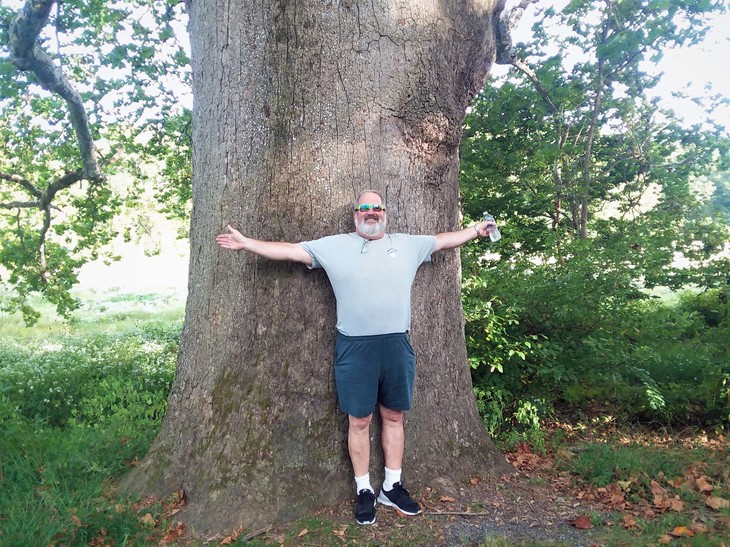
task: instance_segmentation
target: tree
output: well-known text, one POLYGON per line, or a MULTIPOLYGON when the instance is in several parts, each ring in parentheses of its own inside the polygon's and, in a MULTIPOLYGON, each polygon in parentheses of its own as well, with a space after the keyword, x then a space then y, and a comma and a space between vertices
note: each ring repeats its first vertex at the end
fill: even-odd
POLYGON ((621 375, 646 383, 646 393, 655 396, 643 367, 648 351, 640 334, 647 312, 642 300, 649 297, 643 289, 661 285, 677 290, 691 283, 702 288, 727 285, 727 221, 720 215, 722 171, 727 171, 728 130, 717 122, 688 128, 651 92, 659 77, 645 61, 658 58, 668 49, 694 43, 707 32, 707 19, 723 7, 720 3, 660 1, 597 2, 573 0, 559 13, 546 8, 533 29, 534 39, 501 60, 516 67, 501 81, 488 83, 473 103, 463 138, 461 187, 465 213, 473 218, 485 209, 501 213, 504 239, 497 249, 502 260, 492 261, 474 253, 465 260, 465 308, 468 319, 467 335, 476 385, 484 394, 483 406, 506 407, 505 399, 514 398, 511 409, 542 399, 552 390, 558 398, 569 386, 603 385, 621 375), (709 175, 719 187, 713 208, 705 205, 696 187, 709 175), (561 29, 566 39, 548 33, 549 29, 561 29), (491 374, 497 355, 500 375, 491 374))
MULTIPOLYGON (((81 265, 104 254, 104 247, 116 234, 110 222, 124 204, 135 199, 135 192, 122 197, 108 181, 116 172, 128 172, 143 180, 139 164, 155 160, 170 164, 185 158, 188 113, 178 105, 179 90, 186 80, 188 60, 183 47, 176 40, 172 25, 181 11, 180 3, 143 0, 116 3, 67 1, 60 5, 51 0, 27 2, 17 11, 0 6, 0 143, 0 236, 4 242, 0 254, 0 276, 4 287, 0 308, 4 311, 20 311, 29 325, 40 316, 28 299, 35 292, 56 306, 58 313, 67 319, 79 303, 70 294, 81 265), (175 154, 169 153, 174 142, 175 154)), ((186 193, 179 184, 163 185, 158 192, 170 197, 180 196, 186 202, 186 193)), ((172 198, 166 206, 170 211, 180 211, 179 203, 172 198)), ((185 179, 186 170, 177 168, 176 177, 185 179)))
MULTIPOLYGON (((659 77, 645 70, 645 60, 660 58, 666 48, 695 43, 708 30, 704 21, 722 6, 697 2, 569 2, 562 14, 547 9, 531 43, 504 60, 518 68, 500 86, 487 86, 474 103, 465 138, 462 189, 467 211, 472 215, 486 207, 484 196, 489 196, 493 208, 517 212, 509 221, 520 233, 520 255, 545 253, 544 258, 566 259, 563 247, 576 239, 593 241, 593 246, 609 252, 615 257, 612 269, 623 269, 631 263, 634 279, 644 275, 647 287, 662 284, 677 287, 690 282, 712 285, 718 278, 704 275, 717 261, 725 236, 722 219, 705 216, 692 189, 698 178, 719 169, 728 149, 727 129, 717 123, 708 127, 685 127, 651 92, 659 77), (691 269, 672 267, 677 252, 703 266, 691 269), (557 27, 570 30, 567 40, 560 42, 544 30, 557 27), (557 52, 549 56, 551 44, 557 52)), ((514 250, 502 248, 510 256, 514 250)))
MULTIPOLYGON (((163 428, 147 457, 125 481, 125 487, 140 492, 165 492, 184 487, 188 501, 186 518, 199 530, 261 525, 294 517, 316 506, 352 497, 351 471, 346 454, 346 418, 336 410, 331 363, 334 337, 334 304, 326 276, 294 265, 268 262, 245 254, 220 254, 213 237, 230 221, 237 221, 243 232, 262 239, 300 241, 351 229, 351 204, 359 189, 381 188, 388 204, 390 231, 434 233, 455 228, 459 221, 458 150, 465 107, 482 84, 495 55, 494 23, 501 7, 498 2, 349 2, 247 3, 238 1, 222 11, 202 2, 189 3, 194 95, 193 210, 191 228, 191 281, 177 374, 163 428)), ((472 474, 502 473, 509 469, 484 432, 473 397, 466 358, 460 302, 459 253, 446 252, 421 269, 413 291, 413 339, 419 360, 414 410, 407 417, 406 480, 417 490, 429 484, 458 482, 472 474)), ((378 314, 378 294, 362 304, 378 314)))

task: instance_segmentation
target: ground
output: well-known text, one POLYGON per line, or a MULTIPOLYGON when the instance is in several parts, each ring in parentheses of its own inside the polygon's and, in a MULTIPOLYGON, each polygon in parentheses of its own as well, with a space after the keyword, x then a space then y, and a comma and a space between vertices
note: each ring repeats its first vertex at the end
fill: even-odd
MULTIPOLYGON (((323 509, 313 516, 285 526, 261 530, 242 530, 228 538, 210 538, 217 542, 234 541, 259 545, 468 545, 492 547, 517 546, 669 545, 730 547, 730 514, 727 507, 730 455, 725 437, 721 434, 711 437, 695 431, 686 433, 635 429, 622 433, 614 428, 597 427, 581 435, 580 442, 563 443, 549 454, 538 455, 524 442, 504 455, 516 470, 513 474, 499 477, 468 477, 456 486, 433 485, 412 493, 424 507, 423 515, 409 517, 378 505, 377 522, 369 526, 358 526, 353 519, 354 500, 323 509), (608 444, 615 453, 620 446, 646 447, 648 454, 634 449, 628 453, 642 455, 626 477, 619 468, 614 469, 615 481, 603 486, 593 486, 564 470, 566 461, 579 457, 589 443, 608 444), (682 471, 671 477, 661 472, 654 475, 649 460, 656 454, 672 458, 682 471), (713 500, 724 505, 709 510, 713 500)), ((601 462, 591 460, 593 468, 601 462)))
POLYGON ((551 465, 550 460, 531 453, 526 449, 506 455, 516 469, 514 474, 496 478, 470 477, 457 487, 441 487, 434 485, 414 494, 424 508, 423 515, 408 517, 380 504, 377 508, 377 522, 369 526, 358 526, 353 519, 353 501, 326 508, 318 512, 313 518, 303 520, 294 528, 290 526, 257 531, 243 531, 235 536, 239 541, 243 539, 260 541, 264 544, 341 545, 484 545, 486 540, 504 541, 509 545, 532 545, 545 543, 551 545, 588 546, 595 544, 590 537, 590 530, 577 529, 571 522, 588 510, 588 504, 577 499, 570 490, 551 483, 549 478, 551 465))

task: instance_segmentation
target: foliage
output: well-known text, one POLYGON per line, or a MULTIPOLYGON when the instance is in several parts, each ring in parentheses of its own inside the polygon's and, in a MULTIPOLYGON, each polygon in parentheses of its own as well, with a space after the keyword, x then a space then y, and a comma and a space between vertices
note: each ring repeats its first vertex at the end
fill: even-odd
MULTIPOLYGON (((177 492, 167 499, 128 500, 114 490, 119 476, 142 457, 159 428, 165 400, 159 394, 171 382, 182 314, 170 321, 166 311, 151 319, 136 319, 136 327, 125 323, 130 312, 148 305, 159 312, 161 297, 153 294, 117 295, 94 302, 75 314, 73 324, 43 325, 50 335, 31 337, 33 331, 2 333, 0 364, 0 425, 0 485, 4 494, 0 498, 0 543, 9 545, 44 544, 176 544, 176 540, 193 541, 194 531, 188 531, 174 516, 184 503, 184 493, 177 492), (38 388, 19 397, 16 390, 20 386, 59 386, 61 392, 74 393, 73 408, 42 401, 45 396, 38 388)), ((568 446, 554 434, 544 450, 573 455, 550 468, 549 484, 571 483, 569 491, 559 493, 576 505, 583 502, 574 496, 609 496, 599 490, 621 491, 618 482, 628 489, 621 501, 653 503, 652 480, 659 480, 672 495, 680 495, 687 508, 683 514, 674 513, 671 523, 662 515, 650 521, 636 518, 642 527, 623 531, 617 541, 602 542, 608 544, 648 542, 679 525, 691 525, 690 515, 700 514, 708 529, 704 538, 720 537, 723 530, 712 528, 713 517, 701 514, 706 500, 727 498, 728 489, 723 452, 712 453, 707 438, 694 450, 670 450, 639 438, 627 445, 614 439, 608 444, 580 443, 568 446), (715 488, 710 494, 695 492, 699 479, 715 488)), ((337 504, 328 515, 326 511, 271 530, 237 530, 220 541, 270 546, 293 541, 323 544, 370 541, 428 544, 443 541, 443 515, 403 520, 393 512, 378 514, 382 525, 365 539, 362 527, 351 526, 351 506, 337 504)), ((493 504, 524 503, 525 492, 546 495, 537 475, 512 493, 511 480, 497 483, 492 494, 472 501, 463 510, 473 518, 493 504)), ((718 293, 694 293, 686 293, 676 305, 698 317, 718 318, 718 293)), ((431 488, 420 494, 437 510, 456 511, 456 501, 431 488)), ((623 517, 597 513, 594 518, 597 526, 623 517)), ((480 483, 474 478, 459 489, 459 493, 480 483)), ((564 539, 562 527, 548 527, 564 539)), ((606 525, 599 533, 619 533, 606 525)), ((683 330, 696 323, 690 320, 683 322, 683 330)), ((505 362, 504 369, 507 374, 512 364, 505 362)), ((508 329, 501 335, 510 341, 508 329)))
POLYGON ((464 290, 467 343, 475 392, 489 432, 516 440, 515 432, 530 432, 523 440, 537 441, 540 424, 521 424, 517 417, 528 408, 543 420, 559 406, 563 409, 586 409, 595 404, 608 405, 611 413, 626 420, 656 421, 660 423, 727 427, 730 423, 730 402, 728 398, 727 313, 722 290, 716 289, 697 294, 688 293, 674 305, 650 299, 632 287, 627 279, 612 277, 598 264, 576 259, 569 262, 535 265, 530 269, 500 261, 493 269, 485 268, 479 275, 484 288, 464 290), (490 304, 488 313, 473 311, 485 302, 490 304), (496 354, 501 371, 488 359, 496 354), (700 305, 705 315, 694 310, 700 305), (524 349, 514 351, 520 342, 524 349))
POLYGON ((697 2, 591 2, 575 0, 561 14, 547 8, 533 30, 533 37, 511 61, 515 68, 502 80, 489 82, 475 100, 465 121, 460 185, 466 220, 479 218, 484 209, 495 214, 504 238, 489 248, 479 245, 462 252, 467 343, 476 395, 490 433, 522 432, 523 439, 539 440, 540 425, 535 420, 550 416, 557 406, 578 409, 593 404, 607 404, 626 419, 724 427, 728 425, 726 323, 720 324, 721 308, 694 313, 686 303, 671 307, 650 300, 647 289, 664 286, 677 291, 694 284, 707 294, 726 294, 730 261, 726 252, 730 234, 723 209, 729 139, 720 125, 687 128, 650 93, 658 78, 644 70, 644 60, 658 58, 667 48, 697 42, 708 27, 703 23, 723 6, 697 2), (568 34, 562 40, 549 33, 556 27, 568 34))
POLYGON ((102 335, 76 336, 54 336, 28 344, 27 340, 3 337, 0 341, 0 424, 4 432, 0 439, 0 480, 2 484, 0 544, 87 544, 111 538, 132 543, 145 543, 150 530, 139 520, 144 514, 162 510, 133 505, 112 496, 109 481, 122 474, 131 462, 143 456, 159 428, 173 376, 180 329, 180 320, 171 324, 149 323, 135 330, 102 335))
POLYGON ((51 9, 53 2, 27 3, 17 9, 0 9, 0 114, 0 212, 0 235, 4 242, 0 255, 0 277, 11 292, 0 303, 4 311, 20 311, 30 325, 39 319, 38 311, 29 302, 36 292, 55 305, 58 313, 67 318, 80 303, 70 295, 81 265, 98 257, 115 234, 111 221, 125 203, 134 203, 146 183, 154 182, 169 214, 186 215, 189 201, 190 113, 180 105, 181 91, 186 89, 190 71, 185 46, 175 38, 181 31, 182 3, 133 0, 121 3, 87 2, 64 2, 51 9), (73 92, 64 93, 46 82, 25 58, 33 51, 48 58, 58 78, 73 92), (29 13, 39 14, 44 5, 49 13, 41 19, 40 34, 34 43, 25 48, 15 27, 29 13), (136 191, 120 196, 109 182, 109 177, 119 171, 136 177, 136 191), (164 164, 157 182, 141 167, 154 160, 164 164), (80 125, 88 129, 92 141, 90 151, 85 152, 80 125), (99 172, 90 172, 89 163, 98 163, 99 172))
POLYGON ((179 324, 168 325, 147 325, 144 330, 128 332, 122 336, 107 334, 78 337, 66 336, 32 344, 15 342, 11 339, 0 339, 0 383, 5 391, 5 399, 19 415, 27 419, 47 424, 51 427, 63 427, 71 421, 76 425, 106 426, 109 419, 119 420, 118 427, 126 427, 123 422, 142 420, 159 421, 172 380, 177 350, 177 339, 180 328, 179 324))

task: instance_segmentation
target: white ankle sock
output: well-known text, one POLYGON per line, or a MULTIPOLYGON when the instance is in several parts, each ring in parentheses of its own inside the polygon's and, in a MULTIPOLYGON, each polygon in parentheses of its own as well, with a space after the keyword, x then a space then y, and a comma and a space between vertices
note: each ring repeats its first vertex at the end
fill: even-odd
POLYGON ((392 490, 394 484, 401 481, 401 475, 402 469, 394 470, 385 467, 385 476, 382 488, 387 491, 392 490))
POLYGON ((355 477, 356 487, 356 496, 361 490, 365 489, 369 490, 374 493, 374 491, 370 483, 369 473, 366 474, 360 477, 355 477))

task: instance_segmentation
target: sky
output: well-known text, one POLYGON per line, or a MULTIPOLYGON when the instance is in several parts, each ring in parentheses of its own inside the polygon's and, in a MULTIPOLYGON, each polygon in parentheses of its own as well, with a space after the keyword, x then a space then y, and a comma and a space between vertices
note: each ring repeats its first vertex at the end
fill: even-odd
MULTIPOLYGON (((671 96, 674 91, 682 91, 692 96, 704 94, 705 87, 709 85, 713 93, 722 95, 730 100, 730 3, 725 0, 727 12, 716 17, 710 22, 711 27, 704 41, 696 46, 666 51, 661 61, 656 65, 647 64, 646 71, 653 73, 664 73, 655 90, 663 99, 665 106, 672 109, 690 124, 701 123, 707 120, 708 116, 730 128, 730 105, 718 108, 709 114, 689 99, 676 99, 671 96)), ((513 34, 513 43, 529 40, 537 9, 553 5, 557 11, 567 4, 567 0, 552 1, 540 0, 536 4, 528 7, 513 34)), ((490 73, 497 76, 505 74, 509 67, 495 65, 490 73)), ((508 0, 506 10, 518 4, 520 0, 508 0)))

